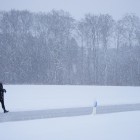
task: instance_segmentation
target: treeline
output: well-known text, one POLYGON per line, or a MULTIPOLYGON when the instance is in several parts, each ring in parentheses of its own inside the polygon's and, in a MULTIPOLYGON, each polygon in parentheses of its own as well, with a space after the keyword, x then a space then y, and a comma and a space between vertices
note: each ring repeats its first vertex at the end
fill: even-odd
POLYGON ((54 10, 48 13, 32 13, 28 11, 22 11, 12 10, 8 12, 2 11, 0 13, 0 81, 10 84, 58 84, 65 85, 63 84, 86 85, 121 85, 140 86, 140 18, 133 14, 128 14, 116 22, 109 14, 95 15, 87 14, 84 18, 78 21, 74 19, 69 13, 62 11, 56 11, 54 10))

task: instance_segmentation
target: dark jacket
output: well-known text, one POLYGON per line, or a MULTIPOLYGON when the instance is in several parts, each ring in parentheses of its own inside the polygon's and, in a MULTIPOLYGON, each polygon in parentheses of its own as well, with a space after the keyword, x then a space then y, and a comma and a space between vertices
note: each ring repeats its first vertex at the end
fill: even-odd
POLYGON ((5 88, 4 90, 3 87, 3 86, 0 82, 0 100, 3 100, 4 96, 4 92, 6 92, 5 88))

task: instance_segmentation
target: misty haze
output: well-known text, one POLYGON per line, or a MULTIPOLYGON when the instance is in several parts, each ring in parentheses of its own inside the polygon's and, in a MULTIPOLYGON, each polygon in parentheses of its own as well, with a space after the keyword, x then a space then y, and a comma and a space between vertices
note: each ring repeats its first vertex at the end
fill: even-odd
POLYGON ((5 83, 12 84, 56 84, 88 85, 136 85, 134 86, 140 85, 140 18, 134 14, 127 14, 119 20, 114 20, 112 16, 108 14, 86 14, 81 20, 77 20, 69 13, 62 10, 53 10, 47 13, 37 13, 26 11, 12 10, 7 12, 2 10, 0 13, 0 61, 1 66, 0 73, 1 80, 5 83))
POLYGON ((140 0, 10 0, 0 0, 0 102, 1 106, 0 111, 0 138, 3 140, 38 140, 39 137, 42 140, 133 140, 140 140, 140 46, 140 0))

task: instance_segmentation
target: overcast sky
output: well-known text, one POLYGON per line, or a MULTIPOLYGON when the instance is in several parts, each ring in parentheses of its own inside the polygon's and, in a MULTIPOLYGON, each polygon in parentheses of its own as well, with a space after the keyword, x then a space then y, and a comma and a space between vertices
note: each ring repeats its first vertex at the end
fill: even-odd
POLYGON ((79 19, 83 17, 86 13, 99 14, 103 14, 107 13, 113 16, 114 19, 118 19, 122 17, 124 14, 129 13, 134 13, 140 17, 140 0, 0 0, 0 10, 4 10, 7 11, 12 9, 25 10, 25 9, 30 11, 37 12, 41 11, 42 12, 47 12, 52 10, 53 9, 59 10, 62 9, 65 11, 68 11, 74 18, 79 19))

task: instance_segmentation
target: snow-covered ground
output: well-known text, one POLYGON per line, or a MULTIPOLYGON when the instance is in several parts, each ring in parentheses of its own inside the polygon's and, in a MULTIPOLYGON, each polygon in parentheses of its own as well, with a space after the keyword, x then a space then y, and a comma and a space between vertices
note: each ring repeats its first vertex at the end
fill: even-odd
MULTIPOLYGON (((74 117, 67 117, 47 119, 35 120, 28 121, 14 122, 0 123, 0 138, 3 140, 39 140, 37 139, 46 140, 107 140, 140 140, 140 134, 139 132, 140 128, 140 111, 134 111, 132 112, 127 112, 107 114, 97 115, 90 115, 74 117)), ((3 87, 7 89, 7 93, 5 95, 5 102, 6 108, 12 112, 17 111, 40 110, 46 109, 80 107, 93 106, 96 99, 99 105, 108 105, 136 103, 140 103, 140 87, 118 87, 84 86, 47 86, 33 85, 29 86, 25 85, 10 86, 8 85, 3 87)), ((2 109, 0 109, 0 113, 2 113, 2 109)))

